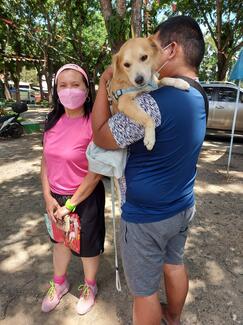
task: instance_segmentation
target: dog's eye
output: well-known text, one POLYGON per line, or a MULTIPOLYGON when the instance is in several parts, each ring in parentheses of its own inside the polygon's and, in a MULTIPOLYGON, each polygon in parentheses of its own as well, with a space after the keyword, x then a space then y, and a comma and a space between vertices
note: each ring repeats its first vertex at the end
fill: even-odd
POLYGON ((141 61, 146 61, 148 57, 148 55, 144 55, 141 57, 141 61))
POLYGON ((124 66, 128 68, 132 65, 131 64, 126 62, 125 64, 124 62, 124 66))

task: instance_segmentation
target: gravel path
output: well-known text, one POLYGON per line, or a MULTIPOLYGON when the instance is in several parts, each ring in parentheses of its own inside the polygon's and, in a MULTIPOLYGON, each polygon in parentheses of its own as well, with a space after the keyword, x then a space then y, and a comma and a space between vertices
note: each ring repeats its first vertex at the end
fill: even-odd
MULTIPOLYGON (((107 233, 105 251, 101 259, 100 271, 98 277, 99 293, 96 305, 91 312, 81 318, 75 311, 75 305, 78 299, 77 287, 82 277, 82 270, 78 258, 73 258, 68 273, 72 283, 71 291, 63 299, 55 311, 46 315, 40 312, 41 301, 52 275, 51 245, 47 236, 42 216, 44 211, 39 174, 42 148, 40 134, 31 134, 15 140, 0 140, 0 177, 1 213, 0 223, 0 324, 7 325, 52 325, 95 324, 102 325, 131 324, 131 300, 121 270, 122 293, 117 293, 115 287, 114 254, 112 239, 112 226, 109 181, 105 179, 107 191, 106 213, 107 233)), ((243 153, 242 142, 234 146, 230 177, 228 180, 225 173, 228 151, 228 142, 210 140, 204 143, 198 167, 198 175, 196 184, 197 214, 187 242, 186 260, 190 274, 190 289, 183 315, 183 325, 204 324, 224 325, 243 324, 243 238, 242 234, 243 196, 243 153)), ((163 288, 160 296, 163 300, 163 288)))

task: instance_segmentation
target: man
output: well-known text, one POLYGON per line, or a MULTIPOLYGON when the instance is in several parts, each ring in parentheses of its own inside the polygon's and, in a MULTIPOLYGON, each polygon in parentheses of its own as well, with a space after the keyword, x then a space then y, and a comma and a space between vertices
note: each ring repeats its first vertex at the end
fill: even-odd
MULTIPOLYGON (((184 91, 171 87, 164 87, 147 94, 141 95, 137 100, 141 108, 154 118, 156 127, 156 142, 152 151, 147 151, 143 144, 144 129, 120 113, 110 117, 106 91, 106 82, 112 74, 107 69, 101 78, 96 100, 93 110, 93 121, 94 141, 97 145, 106 149, 123 148, 129 146, 129 154, 125 173, 127 189, 126 194, 126 200, 122 207, 121 234, 121 247, 124 269, 127 282, 133 297, 133 321, 135 325, 159 325, 162 317, 164 322, 173 325, 180 324, 180 318, 188 290, 188 277, 183 261, 184 246, 186 241, 188 225, 195 213, 193 188, 196 174, 196 165, 205 134, 206 124, 205 102, 200 92, 191 86, 189 91, 184 91), (161 306, 158 297, 158 293, 162 272, 164 273, 164 279, 167 298, 167 305, 161 306)), ((158 25, 154 37, 161 47, 161 66, 159 70, 160 77, 184 76, 196 80, 199 66, 203 58, 205 47, 202 33, 199 26, 192 18, 184 16, 175 16, 158 25)))

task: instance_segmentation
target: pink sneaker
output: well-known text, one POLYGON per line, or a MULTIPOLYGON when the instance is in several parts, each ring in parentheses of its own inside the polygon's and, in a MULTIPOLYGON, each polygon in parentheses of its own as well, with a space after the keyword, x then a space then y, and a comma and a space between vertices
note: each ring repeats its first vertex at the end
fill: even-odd
POLYGON ((69 290, 69 284, 67 280, 65 280, 63 284, 60 285, 53 282, 55 281, 51 280, 50 283, 50 287, 47 293, 42 302, 42 306, 41 308, 43 312, 48 312, 54 309, 59 303, 61 299, 69 290))
POLYGON ((80 298, 77 304, 76 309, 78 314, 82 315, 87 313, 93 306, 95 302, 95 297, 97 294, 98 289, 96 284, 95 286, 89 285, 85 282, 85 284, 84 285, 80 285, 78 289, 79 290, 81 291, 80 298))

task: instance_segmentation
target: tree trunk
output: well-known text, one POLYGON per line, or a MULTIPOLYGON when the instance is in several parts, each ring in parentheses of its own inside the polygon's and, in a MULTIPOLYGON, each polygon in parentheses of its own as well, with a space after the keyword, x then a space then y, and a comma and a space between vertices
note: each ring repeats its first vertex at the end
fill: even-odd
POLYGON ((7 100, 11 100, 12 98, 9 90, 8 79, 7 75, 8 75, 5 64, 4 66, 4 93, 5 97, 7 100))
POLYGON ((52 87, 53 71, 54 73, 53 66, 53 62, 51 58, 51 50, 50 45, 52 45, 55 32, 56 21, 54 20, 51 25, 51 20, 48 12, 45 16, 46 20, 46 24, 48 32, 47 42, 45 51, 44 55, 45 65, 45 75, 47 84, 48 92, 48 99, 49 107, 52 106, 52 101, 53 103, 52 96, 52 87))
POLYGON ((48 50, 46 47, 44 55, 44 60, 43 73, 45 76, 46 81, 47 85, 48 95, 48 101, 50 107, 52 104, 52 87, 53 69, 53 64, 50 58, 49 57, 48 50))
POLYGON ((131 19, 132 33, 132 37, 140 37, 142 33, 142 18, 141 11, 143 3, 143 1, 141 0, 133 0, 132 3, 132 15, 131 19))
POLYGON ((38 72, 38 79, 40 91, 40 96, 42 102, 44 99, 44 94, 42 84, 42 73, 40 72, 38 72))
POLYGON ((52 73, 51 75, 48 71, 45 75, 47 85, 48 93, 48 101, 50 107, 52 104, 52 73))
POLYGON ((16 101, 19 102, 20 102, 21 98, 20 97, 19 82, 19 79, 15 79, 14 83, 16 91, 16 101))
POLYGON ((124 0, 117 0, 116 9, 117 7, 117 12, 119 16, 124 17, 124 16, 126 12, 126 1, 124 0))
POLYGON ((38 80, 40 91, 40 97, 41 101, 44 100, 44 95, 42 83, 43 70, 37 62, 35 65, 36 71, 37 69, 37 74, 38 80))
POLYGON ((125 17, 126 9, 125 0, 117 0, 116 5, 116 11, 112 11, 112 4, 110 0, 100 0, 101 9, 105 22, 107 32, 109 44, 110 44, 112 53, 114 53, 118 52, 122 44, 125 42, 126 38, 126 22, 125 17))
POLYGON ((48 95, 48 101, 50 107, 52 104, 52 85, 53 71, 52 73, 53 69, 49 66, 51 65, 49 62, 47 70, 45 67, 44 72, 44 73, 47 85, 48 95))
POLYGON ((17 59, 16 62, 16 73, 13 79, 16 91, 16 101, 19 102, 20 102, 21 98, 20 99, 20 94, 19 85, 20 79, 21 65, 19 61, 17 59))
POLYGON ((225 54, 226 53, 220 52, 218 52, 217 55, 217 69, 218 67, 217 74, 217 79, 218 81, 222 81, 225 80, 226 75, 228 67, 228 59, 225 54))
POLYGON ((90 81, 90 88, 91 96, 93 101, 93 103, 96 97, 95 83, 95 79, 96 75, 95 76, 95 71, 94 69, 93 76, 93 77, 89 79, 90 81))
POLYGON ((148 28, 149 24, 149 17, 147 7, 147 1, 144 1, 143 19, 144 21, 144 35, 147 36, 148 36, 149 32, 148 28))
POLYGON ((100 0, 101 8, 102 13, 106 24, 106 22, 107 22, 112 14, 112 5, 110 0, 100 0))
POLYGON ((220 51, 222 48, 222 15, 222 0, 216 0, 216 13, 217 17, 216 26, 216 32, 217 46, 220 51))

